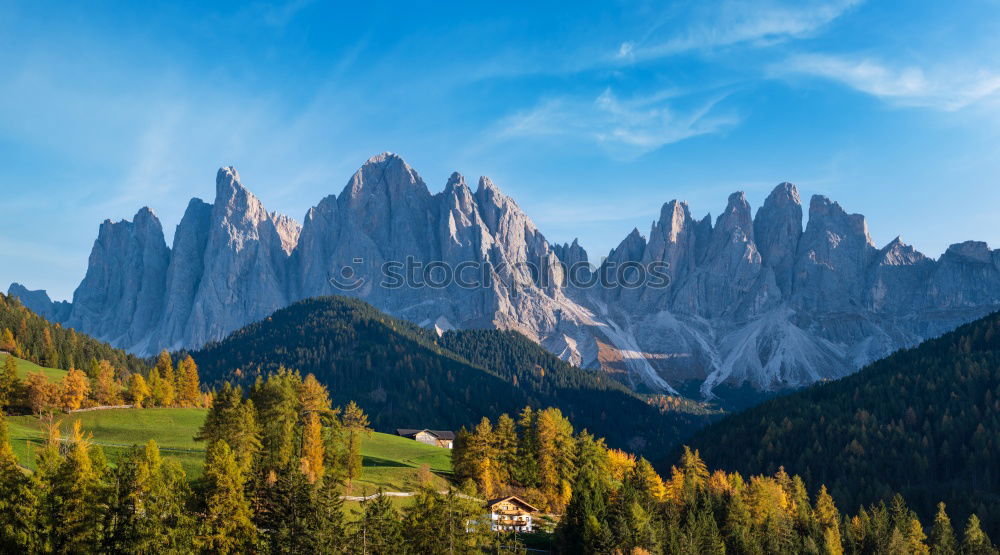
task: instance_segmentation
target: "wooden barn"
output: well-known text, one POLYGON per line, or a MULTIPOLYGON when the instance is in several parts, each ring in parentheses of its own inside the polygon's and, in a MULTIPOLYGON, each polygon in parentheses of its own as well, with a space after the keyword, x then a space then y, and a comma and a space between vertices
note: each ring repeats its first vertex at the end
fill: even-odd
POLYGON ((397 435, 411 439, 426 444, 451 449, 455 438, 454 432, 450 431, 419 429, 396 429, 397 435))

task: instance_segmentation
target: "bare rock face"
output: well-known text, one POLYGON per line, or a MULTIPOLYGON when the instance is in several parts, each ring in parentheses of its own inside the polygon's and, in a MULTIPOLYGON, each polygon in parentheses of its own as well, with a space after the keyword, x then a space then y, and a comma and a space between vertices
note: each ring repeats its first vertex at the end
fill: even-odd
POLYGON ((53 302, 45 290, 30 290, 16 282, 11 284, 8 290, 8 296, 18 298, 23 305, 32 311, 51 321, 58 322, 64 321, 68 317, 73 305, 65 301, 53 302))
POLYGON ((40 313, 137 353, 149 355, 163 348, 198 348, 299 299, 336 293, 359 297, 385 311, 434 329, 493 327, 518 330, 575 365, 611 372, 636 388, 661 392, 694 385, 708 398, 719 385, 747 383, 764 390, 794 387, 849 374, 864 364, 1000 308, 1000 252, 974 241, 954 245, 936 262, 897 239, 880 249, 873 244, 864 218, 819 195, 811 199, 806 229, 798 189, 787 182, 777 186, 754 216, 743 193, 733 193, 719 218, 694 218, 687 203, 675 200, 664 204, 646 239, 636 228, 595 268, 583 266, 590 258, 578 242, 551 246, 527 215, 487 177, 480 178, 474 191, 461 174, 453 173, 440 193, 432 194, 416 171, 391 152, 369 158, 338 195, 329 195, 307 212, 302 228, 288 217, 267 211, 230 166, 218 171, 214 204, 192 199, 168 250, 157 218, 145 208, 130 222, 104 222, 72 305, 52 303, 44 293, 13 286, 11 292, 40 313), (656 286, 635 277, 655 263, 663 268, 670 285, 656 286), (579 273, 570 281, 567 271, 575 267, 579 273))
POLYGON ((240 183, 239 175, 233 167, 219 169, 216 181, 216 198, 212 209, 203 261, 203 274, 195 293, 185 332, 185 345, 200 345, 223 337, 246 324, 263 318, 290 303, 287 289, 288 259, 299 238, 299 227, 287 217, 267 212, 261 202, 240 183))
POLYGON ((163 309, 166 275, 170 254, 165 242, 160 222, 149 208, 143 208, 135 216, 133 221, 105 222, 100 227, 98 238, 91 252, 87 274, 74 294, 71 312, 65 326, 83 330, 98 338, 119 346, 142 346, 149 332, 154 328, 163 309))
POLYGON ((773 269, 777 286, 786 295, 790 293, 798 244, 802 234, 802 209, 799 194, 795 185, 786 182, 778 185, 766 199, 763 205, 758 211, 754 220, 754 234, 763 263, 773 269))

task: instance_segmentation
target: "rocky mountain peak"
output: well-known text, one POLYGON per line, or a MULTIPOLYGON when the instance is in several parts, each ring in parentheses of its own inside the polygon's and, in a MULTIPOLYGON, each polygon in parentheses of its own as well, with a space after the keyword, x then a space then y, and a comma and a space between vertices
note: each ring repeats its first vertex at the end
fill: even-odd
POLYGON ((992 258, 990 250, 987 243, 979 241, 967 241, 950 245, 946 251, 945 256, 950 258, 952 257, 980 263, 992 263, 992 258))
POLYGON ((869 235, 867 223, 864 216, 860 214, 849 214, 842 208, 840 204, 822 195, 814 195, 811 199, 809 213, 809 222, 807 226, 807 231, 812 228, 828 230, 839 235, 844 235, 848 234, 862 238, 866 244, 874 248, 874 243, 869 235))
POLYGON ((733 193, 728 197, 727 206, 724 212, 717 217, 715 230, 717 234, 730 234, 735 231, 741 233, 744 239, 752 239, 753 235, 753 229, 750 206, 746 199, 744 192, 739 191, 733 193))
POLYGON ((798 190, 793 184, 785 182, 778 185, 767 197, 762 207, 758 210, 753 223, 755 240, 764 264, 773 269, 777 286, 786 295, 791 294, 792 280, 792 270, 799 241, 803 232, 802 227, 803 214, 798 190))

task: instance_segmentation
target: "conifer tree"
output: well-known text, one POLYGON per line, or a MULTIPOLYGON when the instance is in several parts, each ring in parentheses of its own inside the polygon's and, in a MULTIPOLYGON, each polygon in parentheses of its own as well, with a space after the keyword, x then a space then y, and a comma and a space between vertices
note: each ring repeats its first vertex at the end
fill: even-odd
POLYGON ((237 458, 242 472, 248 476, 261 449, 260 429, 257 423, 255 408, 251 400, 243 400, 241 390, 237 387, 232 387, 227 381, 216 395, 204 422, 195 439, 210 444, 219 441, 225 441, 237 458))
POLYGON ((344 503, 340 495, 340 486, 332 474, 326 473, 313 490, 313 511, 311 512, 309 552, 318 553, 332 553, 345 552, 347 547, 347 532, 343 507, 344 503))
POLYGON ((0 410, 2 410, 14 402, 20 390, 21 386, 20 381, 17 375, 17 364, 14 356, 3 356, 4 360, 0 366, 0 410))
POLYGON ((185 509, 190 492, 184 471, 176 461, 163 459, 155 441, 149 440, 143 449, 134 449, 121 460, 114 472, 114 502, 110 508, 109 533, 105 544, 109 552, 136 553, 187 553, 192 549, 195 522, 185 509))
POLYGON ((17 357, 20 350, 12 332, 9 328, 4 328, 0 334, 0 351, 4 351, 17 357))
POLYGON ((494 433, 494 447, 498 479, 501 484, 508 484, 515 477, 518 460, 518 441, 515 421, 508 414, 504 413, 498 418, 494 433))
POLYGON ((96 373, 94 377, 93 395, 98 404, 108 406, 121 404, 120 388, 118 383, 115 379, 115 372, 114 368, 108 360, 102 360, 98 363, 96 373))
POLYGON ((342 426, 347 437, 345 453, 345 462, 344 467, 348 485, 360 475, 362 466, 361 444, 362 434, 371 434, 368 417, 358 405, 352 401, 344 408, 341 419, 342 426))
POLYGON ((306 477, 298 468, 291 464, 278 471, 270 471, 266 480, 257 489, 257 507, 255 511, 255 521, 271 553, 308 553, 313 543, 316 520, 313 514, 315 510, 312 497, 312 488, 306 477))
POLYGON ((963 541, 961 547, 961 553, 964 555, 990 555, 996 552, 990 540, 981 528, 980 519, 974 514, 969 517, 963 536, 963 541))
POLYGON ((137 408, 142 408, 145 400, 150 396, 151 392, 146 381, 143 376, 137 373, 133 373, 129 378, 128 391, 128 395, 133 405, 137 408))
POLYGON ((201 391, 197 364, 192 357, 189 355, 181 360, 176 370, 177 378, 177 392, 178 402, 183 406, 198 406, 200 402, 201 391))
MULTIPOLYGON (((376 555, 392 555, 400 552, 404 543, 403 527, 398 513, 389 499, 380 488, 377 494, 362 502, 362 513, 355 523, 351 541, 352 552, 376 555)), ((408 533, 408 537, 412 537, 412 533, 408 533)))
POLYGON ((906 533, 906 549, 905 553, 912 555, 927 555, 931 552, 925 542, 926 537, 919 519, 912 518, 906 533))
POLYGON ((580 469, 573 486, 571 499, 565 513, 557 529, 557 542, 562 551, 572 553, 589 553, 602 552, 610 548, 611 534, 608 525, 607 513, 608 509, 607 502, 610 492, 610 487, 606 480, 608 475, 607 469, 606 454, 601 452, 602 448, 589 434, 584 434, 580 439, 580 469))
MULTIPOLYGON (((107 494, 102 478, 106 471, 102 466, 103 455, 92 458, 90 444, 83 436, 79 419, 74 424, 68 443, 68 451, 64 458, 59 456, 58 438, 50 442, 49 461, 39 461, 39 467, 48 466, 48 471, 39 471, 46 499, 43 503, 47 505, 49 521, 46 528, 52 550, 57 552, 82 553, 99 551, 102 541, 102 528, 99 524, 102 520, 100 511, 107 494)), ((95 455, 100 448, 94 448, 95 455)))
POLYGON ((164 348, 158 356, 154 368, 157 375, 167 383, 173 386, 176 391, 176 378, 172 358, 168 351, 164 348))
POLYGON ((946 510, 944 502, 938 504, 937 511, 931 531, 929 540, 930 544, 930 550, 932 555, 956 555, 958 547, 951 522, 946 510))
POLYGON ((19 466, 10 443, 6 417, 0 411, 0 553, 34 553, 38 548, 38 498, 32 481, 19 466))
POLYGON ((302 431, 301 469, 310 483, 314 483, 323 477, 325 471, 324 462, 324 445, 319 414, 315 412, 306 413, 305 421, 302 431))
POLYGON ((74 368, 71 368, 62 381, 60 392, 60 405, 63 410, 69 412, 80 408, 89 390, 89 384, 86 375, 81 371, 74 368))
POLYGON ((250 504, 245 495, 246 476, 234 453, 226 441, 220 439, 212 442, 209 446, 206 456, 204 480, 205 484, 205 511, 199 522, 195 544, 204 551, 226 554, 231 553, 255 552, 258 541, 258 532, 253 523, 250 504))
POLYGON ((270 470, 283 469, 296 459, 296 428, 300 423, 302 408, 299 399, 299 391, 301 384, 301 379, 298 374, 284 368, 281 368, 264 379, 258 379, 252 388, 249 396, 256 410, 261 433, 261 463, 263 469, 270 470))
POLYGON ((816 498, 814 510, 814 518, 819 530, 821 543, 824 547, 824 553, 839 555, 843 551, 839 526, 840 514, 835 505, 824 484, 816 498))

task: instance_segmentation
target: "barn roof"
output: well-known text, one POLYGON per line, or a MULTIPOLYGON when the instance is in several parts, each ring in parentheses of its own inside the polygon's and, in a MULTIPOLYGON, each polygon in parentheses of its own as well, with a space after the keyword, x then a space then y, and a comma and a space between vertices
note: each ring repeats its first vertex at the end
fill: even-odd
POLYGON ((455 436, 454 432, 441 430, 417 429, 397 429, 396 431, 397 435, 408 437, 412 437, 421 432, 427 432, 442 440, 454 440, 455 436))

